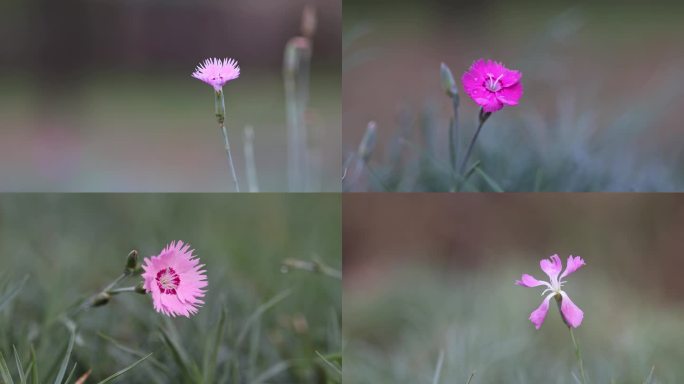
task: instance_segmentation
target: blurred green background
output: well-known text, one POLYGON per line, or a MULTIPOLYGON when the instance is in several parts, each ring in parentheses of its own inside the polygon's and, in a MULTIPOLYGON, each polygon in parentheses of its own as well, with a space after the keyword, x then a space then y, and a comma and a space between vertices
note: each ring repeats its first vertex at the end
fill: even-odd
MULTIPOLYGON (((451 68, 461 91, 460 76, 479 58, 492 58, 523 72, 524 94, 519 105, 497 112, 486 124, 472 159, 482 161, 482 168, 507 191, 683 191, 684 179, 681 170, 684 159, 684 140, 679 112, 684 105, 684 56, 678 47, 684 34, 680 17, 683 3, 672 1, 572 1, 427 0, 383 1, 349 0, 345 2, 343 25, 343 152, 347 156, 357 149, 369 121, 376 121, 378 142, 370 162, 376 176, 367 172, 354 190, 446 191, 449 187, 443 168, 449 164, 447 129, 453 112, 451 102, 441 89, 439 68, 442 61, 451 68), (412 145, 396 144, 404 138, 412 145)), ((468 142, 476 127, 478 106, 462 93, 459 110, 463 144, 468 142)))
MULTIPOLYGON (((224 336, 221 340, 213 382, 258 383, 257 378, 271 369, 270 383, 331 383, 327 366, 314 352, 326 355, 340 352, 341 281, 323 275, 297 270, 282 271, 281 264, 286 257, 307 260, 316 258, 336 269, 341 269, 340 197, 333 195, 291 195, 267 194, 234 196, 213 194, 152 194, 58 195, 0 195, 0 298, 27 274, 29 279, 14 300, 0 309, 0 349, 13 368, 12 345, 16 346, 26 362, 30 345, 36 347, 42 382, 52 382, 55 376, 48 376, 61 362, 69 333, 58 319, 67 307, 101 290, 122 272, 128 251, 138 249, 142 258, 155 255, 172 240, 182 240, 191 244, 207 271, 209 284, 204 306, 195 317, 169 319, 153 310, 151 298, 136 294, 124 294, 114 297, 108 305, 81 313, 76 319, 78 330, 72 363, 77 362, 77 374, 93 369, 89 382, 96 382, 133 362, 138 358, 97 335, 103 333, 125 346, 144 353, 154 352, 153 357, 134 369, 119 382, 134 383, 160 383, 185 382, 171 352, 162 341, 161 330, 175 336, 178 343, 201 367, 207 346, 216 340, 215 331, 221 310, 226 309, 227 317, 224 336), (265 303, 289 290, 288 296, 253 320, 243 343, 238 347, 236 340, 253 314, 265 303)), ((139 279, 131 278, 121 286, 135 285, 139 279)))
POLYGON ((306 4, 316 7, 318 18, 311 69, 310 107, 307 116, 313 146, 324 155, 316 165, 320 178, 317 191, 339 191, 340 137, 340 81, 341 0, 299 0, 284 2, 264 0, 199 1, 177 0, 112 1, 108 0, 69 0, 57 2, 49 0, 11 0, 0 3, 0 177, 3 181, 0 191, 80 191, 206 192, 231 190, 222 137, 216 126, 212 88, 189 76, 206 57, 234 57, 241 65, 241 77, 226 86, 227 124, 241 182, 246 182, 242 132, 246 126, 254 127, 256 165, 261 191, 286 191, 287 135, 282 63, 286 41, 299 34, 302 11, 306 4))
POLYGON ((684 260, 681 256, 681 236, 684 231, 684 198, 677 194, 347 194, 343 195, 344 305, 345 383, 432 383, 440 351, 445 353, 440 383, 465 383, 474 371, 473 383, 577 383, 571 374, 578 374, 572 342, 554 304, 540 330, 536 330, 527 317, 540 303, 542 290, 514 286, 522 273, 545 279, 538 261, 558 253, 565 264, 568 254, 583 256, 587 265, 569 277, 564 288, 585 314, 584 323, 574 332, 582 348, 587 375, 591 383, 677 383, 683 377, 684 339, 684 287, 681 276, 684 260), (646 380, 653 368, 652 381, 646 380))

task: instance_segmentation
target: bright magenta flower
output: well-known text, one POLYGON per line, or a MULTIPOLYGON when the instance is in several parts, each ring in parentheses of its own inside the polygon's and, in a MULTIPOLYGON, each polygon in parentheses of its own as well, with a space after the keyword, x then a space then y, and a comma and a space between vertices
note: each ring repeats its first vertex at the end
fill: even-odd
POLYGON ((469 70, 463 74, 462 79, 464 90, 477 104, 481 106, 484 112, 495 112, 501 109, 506 105, 510 106, 517 105, 523 93, 523 87, 521 81, 522 75, 520 71, 507 69, 504 65, 498 62, 490 60, 479 59, 472 64, 469 70))
POLYGON ((532 312, 529 318, 538 330, 544 321, 549 308, 549 302, 552 297, 560 302, 560 308, 561 314, 566 324, 570 327, 575 328, 579 327, 583 319, 583 311, 573 303, 567 293, 562 290, 562 286, 566 281, 562 280, 586 264, 584 260, 578 256, 573 257, 572 255, 568 257, 565 270, 561 273, 562 269, 562 263, 558 255, 554 255, 547 259, 540 260, 540 267, 549 277, 549 282, 538 280, 527 274, 523 274, 520 280, 516 281, 516 285, 527 287, 532 287, 543 286, 548 287, 543 291, 542 295, 548 293, 540 306, 532 312))
POLYGON ((239 77, 240 73, 240 68, 236 60, 228 58, 222 59, 210 58, 199 64, 192 76, 212 86, 217 92, 221 90, 224 84, 239 77))
POLYGON ((199 307, 204 303, 201 299, 205 293, 204 289, 207 285, 205 272, 198 258, 194 256, 189 244, 185 244, 181 241, 176 241, 166 246, 159 255, 144 259, 143 267, 144 289, 152 295, 155 311, 174 317, 180 315, 188 317, 197 313, 199 307))

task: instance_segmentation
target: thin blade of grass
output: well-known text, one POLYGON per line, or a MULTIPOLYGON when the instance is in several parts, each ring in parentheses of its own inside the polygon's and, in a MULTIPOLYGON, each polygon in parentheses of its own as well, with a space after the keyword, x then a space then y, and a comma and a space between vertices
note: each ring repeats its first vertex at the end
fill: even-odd
POLYGON ((653 377, 655 366, 652 366, 652 367, 649 374, 645 380, 644 379, 644 384, 652 384, 653 382, 653 377))
POLYGON ((72 352, 75 340, 75 330, 69 326, 70 333, 71 333, 66 352, 59 370, 54 382, 54 384, 59 384, 63 383, 64 376, 68 367, 68 363, 72 352))
POLYGON ((32 361, 30 361, 25 371, 24 372, 24 376, 25 380, 21 383, 24 384, 26 384, 27 383, 30 376, 29 375, 31 371, 34 364, 34 362, 32 361))
POLYGON ((438 384, 440 379, 443 364, 444 360, 445 354, 444 350, 440 350, 440 351, 435 369, 435 371, 433 377, 432 384, 438 384))
POLYGON ((251 316, 246 320, 244 325, 241 331, 238 336, 236 343, 236 349, 239 349, 239 346, 241 346, 248 332, 256 320, 260 318, 264 313, 277 304, 286 298, 291 294, 291 290, 288 289, 275 296, 267 302, 259 306, 251 316))
POLYGON ((149 354, 145 356, 133 363, 127 367, 115 373, 101 381, 97 384, 102 384, 110 382, 116 378, 124 374, 132 369, 141 363, 152 355, 154 353, 149 353, 149 354))
POLYGON ((290 362, 282 361, 275 364, 267 369, 258 376, 252 381, 252 384, 258 384, 265 383, 282 372, 286 370, 290 367, 290 362))
POLYGON ((26 382, 26 376, 24 373, 23 363, 21 361, 20 357, 16 348, 17 347, 13 345, 13 351, 18 372, 21 384, 25 384, 26 382))
POLYGON ((479 174, 485 181, 489 186, 493 190, 496 192, 504 192, 504 191, 495 180, 494 180, 487 174, 486 174, 479 166, 475 168, 475 172, 479 174))
POLYGON ((27 274, 20 282, 15 284, 6 292, 0 297, 0 311, 16 297, 16 296, 23 288, 29 277, 27 274))
POLYGON ((64 382, 68 384, 71 380, 75 372, 75 370, 77 365, 75 362, 69 374, 64 382))
POLYGON ((31 380, 32 384, 39 384, 38 370, 37 365, 38 365, 36 357, 35 349, 34 348, 32 344, 30 348, 31 354, 31 380))
POLYGON ((212 343, 207 343, 207 345, 211 347, 205 351, 203 366, 203 375, 205 383, 209 383, 213 382, 217 361, 219 348, 223 339, 225 328, 225 324, 227 316, 226 310, 224 307, 221 312, 214 339, 212 343))
POLYGON ((186 378, 186 380, 192 382, 197 381, 201 381, 202 377, 195 363, 191 361, 186 352, 180 345, 176 343, 163 328, 161 331, 164 341, 169 347, 171 349, 172 355, 177 364, 182 368, 182 372, 186 378))
POLYGON ((475 375, 475 372, 473 371, 467 381, 466 384, 470 384, 475 375))
POLYGON ((12 379, 11 373, 8 367, 4 357, 2 353, 0 351, 0 376, 5 384, 14 384, 13 377, 12 379))
POLYGON ((339 375, 342 375, 342 370, 325 356, 320 353, 321 352, 315 351, 315 354, 329 367, 335 372, 339 375))
MULTIPOLYGON (((97 335, 110 343, 115 347, 125 352, 133 355, 139 358, 143 357, 147 354, 140 351, 126 346, 120 343, 113 338, 98 331, 97 335)), ((152 364, 163 372, 167 371, 167 367, 163 365, 163 364, 153 357, 149 359, 151 364, 152 364)))

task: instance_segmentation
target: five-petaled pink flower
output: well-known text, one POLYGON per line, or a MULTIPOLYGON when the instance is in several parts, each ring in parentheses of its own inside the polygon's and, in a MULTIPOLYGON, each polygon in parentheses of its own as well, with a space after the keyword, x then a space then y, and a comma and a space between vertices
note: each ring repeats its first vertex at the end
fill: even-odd
POLYGON ((240 68, 236 60, 229 58, 222 59, 210 58, 198 65, 192 76, 212 86, 215 90, 217 92, 221 91, 224 84, 231 80, 238 78, 240 74, 240 68))
POLYGON ((489 60, 479 59, 472 64, 469 70, 464 73, 462 77, 462 81, 465 91, 477 104, 481 106, 483 111, 490 113, 495 112, 501 109, 506 105, 510 106, 517 105, 523 93, 523 87, 521 82, 522 74, 518 71, 509 69, 499 62, 489 60))
POLYGON ((196 313, 204 301, 200 299, 206 294, 204 289, 207 285, 205 272, 198 258, 194 256, 189 244, 185 244, 181 241, 176 241, 166 246, 159 255, 145 258, 143 266, 144 273, 142 274, 145 290, 152 295, 155 311, 174 317, 180 315, 187 317, 196 313))
POLYGON ((563 279, 585 265, 585 261, 579 256, 569 256, 567 262, 565 270, 561 273, 563 268, 562 263, 558 255, 554 255, 547 259, 540 260, 540 267, 549 277, 549 282, 539 280, 527 274, 523 274, 520 280, 516 281, 516 285, 527 287, 545 286, 546 288, 541 295, 548 294, 538 308, 532 312, 529 318, 538 330, 544 321, 549 308, 549 302, 551 298, 555 298, 560 304, 560 309, 563 320, 570 327, 575 328, 579 327, 583 319, 583 311, 573 303, 567 293, 562 290, 562 287, 565 282, 563 279))

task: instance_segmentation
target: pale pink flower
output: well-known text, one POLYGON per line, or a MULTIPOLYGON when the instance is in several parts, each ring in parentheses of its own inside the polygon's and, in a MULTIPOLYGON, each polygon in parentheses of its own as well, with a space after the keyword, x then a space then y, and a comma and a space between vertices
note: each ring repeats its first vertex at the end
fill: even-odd
POLYGON ((538 330, 544 321, 549 308, 549 302, 552 297, 560 302, 560 309, 563 320, 570 327, 575 328, 579 327, 583 319, 583 311, 573 303, 567 293, 561 289, 565 282, 563 279, 585 265, 585 261, 579 256, 569 256, 567 262, 565 270, 561 273, 562 269, 562 263, 558 255, 554 255, 547 259, 540 260, 540 267, 549 276, 549 282, 539 280, 527 274, 523 274, 520 280, 516 281, 516 285, 527 287, 545 286, 542 296, 548 293, 538 308, 532 312, 529 318, 538 330))
POLYGON ((189 244, 185 244, 181 241, 171 243, 164 248, 159 255, 144 259, 143 268, 144 289, 152 295, 155 311, 174 317, 180 315, 188 317, 197 313, 199 307, 205 302, 201 299, 205 293, 204 289, 207 285, 206 276, 203 267, 198 258, 194 256, 189 244))
POLYGON ((499 62, 489 60, 479 59, 472 64, 469 70, 463 74, 462 79, 464 90, 477 104, 481 106, 483 111, 490 113, 495 112, 501 109, 506 105, 510 106, 517 105, 523 93, 523 87, 521 82, 522 74, 518 71, 509 69, 499 62))
POLYGON ((229 58, 222 59, 210 58, 198 65, 192 76, 212 86, 217 92, 221 90, 224 84, 239 77, 240 73, 240 68, 236 60, 229 58))

